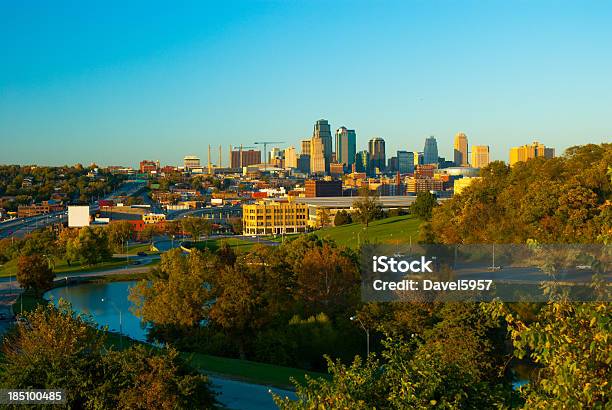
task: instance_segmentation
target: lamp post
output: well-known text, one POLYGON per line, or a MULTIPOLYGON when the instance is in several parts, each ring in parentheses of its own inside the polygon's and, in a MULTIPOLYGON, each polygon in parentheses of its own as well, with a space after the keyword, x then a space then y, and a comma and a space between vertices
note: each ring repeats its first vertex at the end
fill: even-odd
POLYGON ((113 300, 101 298, 101 302, 105 302, 108 301, 113 308, 119 313, 119 325, 120 343, 120 347, 122 350, 123 346, 123 342, 122 325, 122 311, 111 301, 113 300))
POLYGON ((357 321, 362 328, 366 334, 367 352, 367 357, 365 358, 369 357, 370 351, 370 337, 369 330, 364 324, 359 317, 355 316, 351 316, 350 319, 352 321, 357 321))

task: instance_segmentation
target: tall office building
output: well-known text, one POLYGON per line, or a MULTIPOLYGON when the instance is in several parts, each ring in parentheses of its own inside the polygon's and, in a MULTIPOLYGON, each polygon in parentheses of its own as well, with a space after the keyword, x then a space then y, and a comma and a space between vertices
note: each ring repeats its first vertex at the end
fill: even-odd
POLYGON ((344 164, 345 169, 350 169, 354 162, 356 151, 356 134, 354 130, 350 130, 343 126, 336 131, 336 162, 344 164))
POLYGON ((415 157, 414 152, 404 151, 397 151, 398 170, 400 174, 414 173, 415 160, 414 157, 415 157))
POLYGON ((371 166, 370 155, 368 151, 364 150, 365 151, 360 151, 356 153, 355 160, 355 164, 354 162, 356 172, 363 172, 370 176, 371 172, 371 166))
POLYGON ((430 164, 438 164, 438 153, 437 142, 434 136, 429 136, 431 137, 426 138, 424 148, 424 156, 423 161, 425 165, 430 164))
MULTIPOLYGON (((324 148, 325 168, 325 172, 329 172, 329 165, 332 161, 332 138, 330 126, 328 121, 323 119, 319 119, 315 124, 313 130, 313 138, 317 137, 320 138, 323 144, 324 148)), ((311 157, 314 155, 311 151, 311 157)))
POLYGON ((543 144, 535 141, 531 144, 511 148, 510 153, 510 164, 511 166, 518 162, 522 161, 526 161, 530 159, 542 157, 549 159, 554 157, 555 153, 554 148, 548 148, 543 144))
POLYGON ((329 164, 326 160, 325 155, 325 144, 323 139, 318 136, 314 136, 311 140, 310 149, 310 172, 313 174, 325 174, 329 168, 329 164))
POLYGON ((310 139, 306 139, 301 141, 301 154, 304 155, 310 155, 310 149, 311 141, 310 139))
POLYGON ((454 162, 456 166, 460 166, 465 167, 469 166, 468 159, 468 141, 467 137, 464 133, 460 132, 455 135, 454 142, 454 162))
POLYGON ((482 168, 487 166, 490 162, 489 146, 484 146, 475 145, 472 147, 471 160, 471 166, 475 168, 482 168))
POLYGON ((370 139, 368 146, 370 157, 370 164, 373 172, 376 172, 376 167, 381 172, 385 171, 386 160, 385 147, 385 143, 384 139, 377 137, 370 139))
POLYGON ((298 167, 297 158, 297 153, 295 147, 292 146, 284 150, 285 168, 296 168, 298 167))

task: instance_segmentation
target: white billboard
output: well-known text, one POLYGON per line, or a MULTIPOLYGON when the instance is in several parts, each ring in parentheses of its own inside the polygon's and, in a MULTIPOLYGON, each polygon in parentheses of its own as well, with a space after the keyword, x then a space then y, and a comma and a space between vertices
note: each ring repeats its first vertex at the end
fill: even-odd
POLYGON ((68 206, 68 227, 81 227, 90 225, 90 211, 89 206, 85 205, 86 206, 68 206))

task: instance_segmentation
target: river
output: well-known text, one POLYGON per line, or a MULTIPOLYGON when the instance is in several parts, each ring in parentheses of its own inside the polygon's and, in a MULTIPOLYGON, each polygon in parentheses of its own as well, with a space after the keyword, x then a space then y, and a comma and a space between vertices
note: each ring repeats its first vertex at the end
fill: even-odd
MULTIPOLYGON (((56 303, 62 298, 70 302, 75 312, 88 314, 100 326, 108 326, 109 330, 117 332, 121 326, 122 333, 133 339, 146 342, 146 329, 138 318, 129 311, 131 304, 128 299, 129 288, 134 285, 136 281, 125 281, 123 282, 97 283, 89 283, 65 287, 55 288, 45 293, 44 297, 56 303)), ((215 388, 219 393, 218 400, 227 407, 231 409, 258 410, 267 410, 276 409, 267 386, 248 383, 212 376, 210 378, 215 388)), ((293 392, 281 389, 271 388, 274 392, 282 396, 296 397, 293 392)))

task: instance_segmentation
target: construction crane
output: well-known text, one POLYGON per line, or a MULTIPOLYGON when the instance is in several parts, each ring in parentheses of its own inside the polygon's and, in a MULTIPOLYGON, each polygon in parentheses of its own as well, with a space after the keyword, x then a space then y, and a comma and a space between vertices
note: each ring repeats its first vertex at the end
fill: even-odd
POLYGON ((270 144, 282 144, 286 142, 282 141, 284 142, 274 141, 267 141, 263 142, 254 142, 254 144, 259 145, 263 145, 264 149, 264 173, 266 170, 266 166, 268 161, 267 156, 267 145, 270 144))

